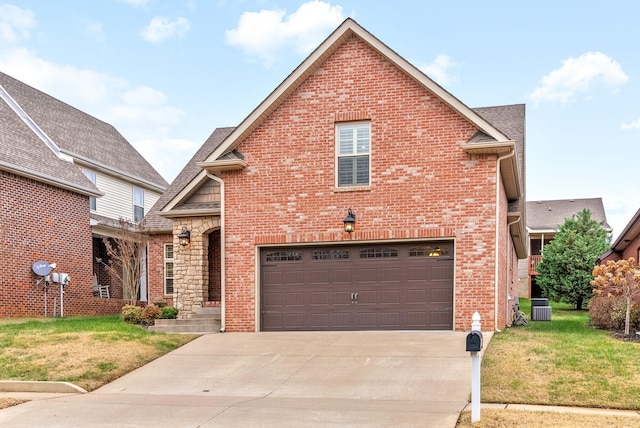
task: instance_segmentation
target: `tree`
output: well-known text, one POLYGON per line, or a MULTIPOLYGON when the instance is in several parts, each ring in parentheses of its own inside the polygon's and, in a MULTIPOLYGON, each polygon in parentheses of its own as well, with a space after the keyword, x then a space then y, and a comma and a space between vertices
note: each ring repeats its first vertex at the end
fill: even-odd
POLYGON ((543 296, 555 301, 562 301, 576 305, 576 309, 582 309, 584 301, 590 299, 594 293, 590 283, 593 278, 592 273, 595 266, 597 257, 609 248, 610 237, 608 233, 603 227, 603 223, 592 219, 591 212, 586 208, 571 217, 566 219, 552 241, 544 247, 543 257, 537 268, 538 273, 536 280, 540 287, 543 296))
POLYGON ((114 277, 122 282, 124 296, 128 296, 127 300, 130 305, 135 305, 139 294, 142 270, 142 252, 146 244, 146 237, 142 232, 140 226, 123 219, 119 219, 119 228, 112 238, 102 238, 109 258, 106 262, 98 258, 97 261, 103 264, 112 277, 114 277))
POLYGON ((600 295, 606 293, 606 297, 622 296, 626 304, 625 327, 625 335, 629 335, 630 325, 630 315, 633 298, 640 296, 640 268, 635 259, 632 257, 627 260, 609 261, 605 264, 596 266, 593 270, 593 279, 590 284, 594 287, 593 293, 600 295))

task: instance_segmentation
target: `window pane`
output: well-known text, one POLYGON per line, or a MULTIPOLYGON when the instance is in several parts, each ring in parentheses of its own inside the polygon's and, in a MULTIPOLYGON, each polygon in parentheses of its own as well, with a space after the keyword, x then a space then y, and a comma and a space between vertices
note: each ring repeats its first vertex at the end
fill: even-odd
POLYGON ((354 181, 354 157, 342 157, 338 159, 338 186, 347 186, 355 184, 354 181))
POLYGON ((341 126, 339 130, 339 154, 353 154, 354 152, 353 145, 354 147, 353 136, 353 126, 341 126))
POLYGON ((165 279, 165 294, 173 294, 174 290, 173 289, 173 280, 172 278, 169 278, 165 279))
POLYGON ((355 158, 356 164, 356 185, 369 185, 369 156, 359 156, 355 158))
POLYGON ((140 206, 135 206, 134 209, 134 222, 141 222, 144 216, 144 208, 140 206))
POLYGON ((134 188, 133 191, 134 205, 139 206, 144 206, 144 192, 143 190, 138 188, 134 188))
POLYGON ((362 125, 357 128, 357 154, 369 154, 369 144, 370 140, 369 129, 369 124, 365 125, 362 125))
POLYGON ((165 244, 165 259, 173 259, 173 245, 171 244, 165 244))

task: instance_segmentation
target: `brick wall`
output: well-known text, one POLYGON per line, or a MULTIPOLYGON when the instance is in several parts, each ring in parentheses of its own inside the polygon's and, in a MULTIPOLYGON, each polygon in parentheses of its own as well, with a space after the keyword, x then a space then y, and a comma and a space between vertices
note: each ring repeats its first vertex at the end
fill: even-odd
POLYGON ((226 249, 225 255, 226 327, 228 331, 254 331, 256 327, 256 296, 255 247, 257 243, 357 241, 430 237, 456 239, 455 330, 468 330, 472 313, 479 308, 483 316, 483 325, 494 325, 495 289, 496 157, 491 155, 468 155, 460 147, 477 131, 471 124, 357 38, 353 36, 281 104, 238 148, 249 165, 245 170, 224 173, 226 249), (335 188, 335 123, 343 120, 367 120, 371 122, 371 187, 348 191, 335 188), (357 215, 356 233, 344 234, 342 220, 350 206, 357 215))
POLYGON ((147 261, 148 265, 147 272, 148 277, 147 282, 148 286, 150 303, 163 301, 169 306, 174 306, 174 298, 172 294, 168 295, 164 293, 164 280, 165 276, 164 269, 164 243, 173 243, 173 236, 169 233, 165 234, 151 235, 148 240, 147 255, 147 261))
MULTIPOLYGON (((30 268, 35 261, 43 260, 57 264, 56 272, 70 274, 71 281, 65 289, 64 300, 64 316, 85 314, 90 315, 119 313, 123 302, 117 300, 109 301, 93 298, 92 291, 92 239, 89 218, 89 204, 88 197, 33 180, 0 171, 0 236, 2 244, 0 248, 0 317, 37 317, 45 315, 44 292, 42 285, 36 286, 37 277, 30 268)), ((59 313, 60 302, 59 285, 55 283, 47 293, 47 315, 52 316, 54 299, 59 313)))

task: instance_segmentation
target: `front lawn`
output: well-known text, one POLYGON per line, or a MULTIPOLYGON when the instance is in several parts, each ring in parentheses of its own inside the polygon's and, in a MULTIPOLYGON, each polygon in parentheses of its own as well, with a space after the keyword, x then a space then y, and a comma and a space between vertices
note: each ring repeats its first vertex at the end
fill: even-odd
POLYGON ((529 324, 525 326, 508 328, 494 335, 487 349, 482 362, 482 403, 514 403, 628 409, 640 410, 640 344, 625 342, 612 338, 608 332, 590 327, 588 323, 588 311, 574 311, 569 305, 552 303, 552 321, 530 321, 530 302, 526 299, 521 299, 522 310, 526 313, 529 324))
POLYGON ((124 323, 117 315, 102 317, 77 317, 22 320, 16 319, 0 320, 0 380, 66 381, 73 383, 87 390, 93 390, 117 378, 194 339, 195 335, 165 334, 150 332, 138 326, 124 323))

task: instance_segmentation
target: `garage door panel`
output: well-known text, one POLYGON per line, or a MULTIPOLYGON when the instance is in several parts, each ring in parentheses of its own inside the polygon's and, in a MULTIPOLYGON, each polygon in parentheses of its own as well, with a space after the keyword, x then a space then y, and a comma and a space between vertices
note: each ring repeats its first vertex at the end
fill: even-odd
POLYGON ((288 292, 284 294, 284 301, 283 305, 287 307, 293 307, 297 306, 299 307, 304 306, 304 293, 300 292, 288 292))
POLYGON ((453 328, 453 286, 454 260, 446 254, 453 254, 453 243, 440 241, 436 244, 358 245, 323 247, 296 247, 281 249, 261 250, 261 328, 266 331, 273 330, 447 329, 453 328))
POLYGON ((330 299, 331 293, 327 291, 312 291, 310 294, 310 300, 309 304, 313 306, 319 305, 324 306, 328 305, 330 303, 330 299))
POLYGON ((333 270, 329 271, 329 282, 333 284, 350 284, 352 280, 351 278, 352 274, 352 270, 340 267, 333 270))

